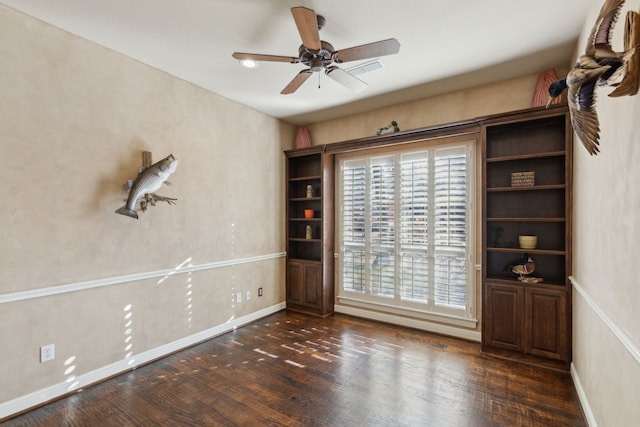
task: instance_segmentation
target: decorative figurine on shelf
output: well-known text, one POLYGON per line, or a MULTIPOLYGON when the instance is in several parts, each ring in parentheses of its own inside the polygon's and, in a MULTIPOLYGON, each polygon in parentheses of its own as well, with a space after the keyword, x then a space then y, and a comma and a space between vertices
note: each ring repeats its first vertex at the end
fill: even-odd
POLYGON ((579 57, 576 63, 564 79, 556 81, 550 85, 548 90, 550 96, 547 107, 568 88, 568 104, 573 128, 584 146, 591 155, 596 155, 599 151, 599 122, 595 103, 597 86, 617 87, 608 96, 614 97, 637 94, 640 72, 640 52, 637 52, 640 41, 640 14, 633 11, 627 12, 624 44, 625 52, 615 52, 611 46, 611 36, 625 0, 607 0, 603 5, 591 32, 584 54, 579 57))
POLYGON ((307 225, 306 228, 305 239, 309 240, 312 239, 312 230, 310 225, 307 225))
POLYGON ((313 196, 313 189, 312 185, 307 185, 306 188, 306 198, 312 198, 313 196))
POLYGON ((400 130, 396 121, 391 121, 390 125, 385 127, 379 128, 377 132, 377 135, 383 135, 393 133, 401 131, 400 130))
POLYGON ((156 201, 163 201, 173 205, 177 199, 160 196, 153 193, 159 190, 169 177, 176 169, 179 161, 171 154, 158 162, 149 166, 151 162, 151 152, 143 152, 143 167, 139 169, 136 179, 132 181, 128 181, 129 192, 126 204, 114 212, 133 218, 138 219, 138 215, 135 209, 137 203, 140 198, 140 209, 144 212, 149 204, 155 207, 156 201))
POLYGON ((508 270, 518 275, 518 280, 524 283, 538 283, 542 281, 542 278, 528 277, 528 275, 534 272, 535 268, 535 264, 531 257, 532 256, 528 256, 526 262, 519 264, 507 266, 507 270, 508 270))
POLYGON ((532 273, 535 269, 535 264, 529 255, 526 262, 522 264, 518 264, 510 267, 512 272, 519 275, 519 280, 521 280, 527 275, 532 273))

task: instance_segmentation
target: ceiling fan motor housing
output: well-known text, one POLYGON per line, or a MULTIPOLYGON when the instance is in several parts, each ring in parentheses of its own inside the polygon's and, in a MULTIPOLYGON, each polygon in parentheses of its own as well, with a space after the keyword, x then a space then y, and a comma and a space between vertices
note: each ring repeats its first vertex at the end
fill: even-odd
POLYGON ((311 71, 316 72, 322 71, 334 61, 332 57, 334 50, 333 46, 329 43, 321 40, 321 49, 317 51, 308 49, 303 44, 299 48, 299 61, 310 68, 311 71))

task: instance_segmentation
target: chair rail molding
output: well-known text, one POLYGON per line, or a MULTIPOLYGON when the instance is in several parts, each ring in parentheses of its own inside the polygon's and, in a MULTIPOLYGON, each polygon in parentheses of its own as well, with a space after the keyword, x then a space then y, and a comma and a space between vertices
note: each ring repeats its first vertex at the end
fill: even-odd
POLYGON ((594 312, 595 312, 616 337, 640 365, 640 350, 617 325, 590 297, 573 276, 569 277, 573 287, 594 312))
POLYGON ((199 271, 219 268, 279 258, 285 257, 285 252, 275 253, 255 256, 215 262, 197 265, 190 265, 191 258, 188 258, 176 267, 162 270, 125 275, 54 286, 44 288, 0 294, 0 304, 15 302, 67 293, 96 288, 115 285, 149 279, 160 278, 164 278, 178 274, 184 274, 199 271))

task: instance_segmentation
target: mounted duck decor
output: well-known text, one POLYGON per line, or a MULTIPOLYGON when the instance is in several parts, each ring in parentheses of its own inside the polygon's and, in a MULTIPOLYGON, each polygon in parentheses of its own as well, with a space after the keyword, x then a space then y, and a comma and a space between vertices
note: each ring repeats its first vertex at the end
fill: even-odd
POLYGON ((377 132, 377 135, 383 135, 393 133, 401 131, 400 130, 396 121, 391 121, 389 125, 385 127, 379 128, 377 132))
POLYGON ((614 51, 611 46, 611 34, 625 0, 607 0, 603 5, 588 40, 585 53, 579 57, 573 69, 570 70, 565 79, 555 81, 548 88, 550 96, 547 107, 568 87, 568 102, 572 125, 580 140, 591 155, 596 155, 599 151, 599 122, 595 106, 595 85, 617 87, 608 96, 615 97, 627 95, 631 96, 637 94, 640 74, 640 55, 637 51, 640 35, 640 21, 638 12, 631 11, 627 13, 624 40, 625 49, 622 53, 614 51))
POLYGON ((143 152, 143 167, 139 169, 136 179, 132 181, 128 181, 129 194, 125 205, 114 212, 134 218, 138 220, 138 215, 135 209, 138 200, 140 200, 140 210, 146 211, 148 204, 155 206, 157 201, 164 201, 171 205, 175 204, 176 199, 156 195, 154 192, 160 189, 163 184, 168 184, 167 179, 176 169, 179 161, 171 154, 158 162, 149 166, 151 162, 151 152, 143 152))

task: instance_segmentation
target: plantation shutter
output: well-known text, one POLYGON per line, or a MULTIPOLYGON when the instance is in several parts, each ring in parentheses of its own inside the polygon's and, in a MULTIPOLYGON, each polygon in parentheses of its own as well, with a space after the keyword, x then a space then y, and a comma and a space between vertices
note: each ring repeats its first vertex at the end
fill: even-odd
POLYGON ((346 291, 365 292, 365 251, 366 187, 366 166, 364 161, 348 161, 343 164, 342 171, 342 237, 344 249, 343 251, 342 286, 346 291))
POLYGON ((370 281, 372 295, 391 297, 395 295, 395 264, 394 260, 395 238, 395 207, 396 203, 395 194, 395 162, 394 157, 382 157, 372 159, 370 170, 370 217, 371 273, 370 281))
POLYGON ((435 303, 439 305, 464 308, 466 304, 467 274, 466 267, 467 239, 467 182, 468 170, 466 150, 462 147, 440 149, 435 151, 435 199, 434 204, 435 274, 434 280, 435 292, 435 303))
POLYGON ((474 316, 470 308, 474 298, 470 231, 474 225, 470 202, 474 185, 472 169, 472 142, 461 144, 406 150, 384 155, 365 155, 340 160, 340 202, 341 212, 338 229, 341 252, 338 300, 383 311, 397 309, 467 318, 474 316))
POLYGON ((428 257, 429 241, 429 158, 427 152, 421 152, 401 155, 400 216, 400 296, 404 300, 427 302, 429 294, 429 281, 430 265, 428 257))

